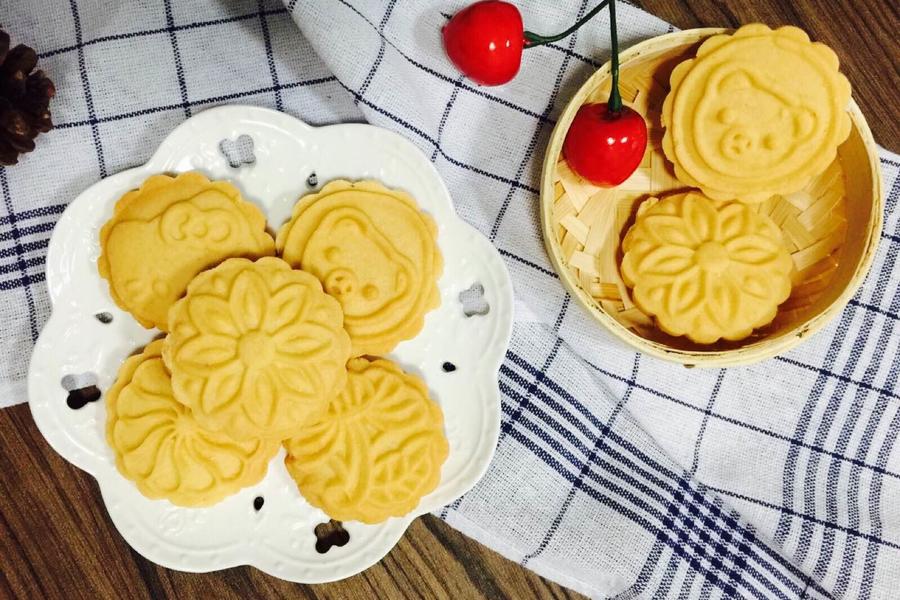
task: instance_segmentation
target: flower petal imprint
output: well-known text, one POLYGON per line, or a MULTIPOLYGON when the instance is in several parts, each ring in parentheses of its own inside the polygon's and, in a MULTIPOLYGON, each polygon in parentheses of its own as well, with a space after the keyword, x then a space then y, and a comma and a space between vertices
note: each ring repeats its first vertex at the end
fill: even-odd
POLYGON ((117 468, 124 477, 135 482, 142 494, 150 498, 164 498, 180 506, 208 506, 243 488, 259 482, 266 475, 268 463, 279 449, 278 441, 258 439, 234 440, 225 434, 204 429, 193 417, 191 410, 174 399, 169 375, 166 371, 161 358, 162 339, 148 345, 141 354, 130 358, 122 365, 115 383, 106 394, 107 419, 106 432, 107 440, 115 455, 117 468))
POLYGON ((790 296, 793 263, 778 228, 771 219, 740 203, 716 203, 695 191, 668 197, 660 201, 653 198, 645 202, 623 242, 622 277, 632 290, 633 300, 642 311, 656 318, 658 326, 669 335, 686 336, 696 343, 709 344, 721 339, 738 340, 748 337, 754 329, 768 324, 774 319, 778 305, 790 296))
POLYGON ((188 287, 187 295, 173 306, 169 314, 171 331, 166 340, 164 358, 172 374, 172 383, 176 398, 193 410, 198 421, 213 429, 221 429, 238 439, 255 436, 284 438, 301 426, 317 420, 332 397, 345 385, 346 377, 345 364, 350 354, 350 340, 342 325, 342 312, 337 302, 323 292, 318 281, 310 274, 292 269, 281 259, 266 257, 255 262, 235 257, 197 276, 188 287))

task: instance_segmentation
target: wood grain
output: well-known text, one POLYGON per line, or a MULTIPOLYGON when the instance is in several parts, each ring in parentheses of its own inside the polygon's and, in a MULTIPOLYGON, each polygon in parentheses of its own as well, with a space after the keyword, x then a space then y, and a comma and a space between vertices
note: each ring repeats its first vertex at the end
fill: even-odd
POLYGON ((84 599, 113 598, 206 598, 227 599, 292 597, 314 599, 345 598, 540 598, 573 599, 581 596, 540 578, 457 532, 433 516, 417 519, 397 546, 381 563, 345 581, 311 587, 283 581, 246 566, 212 573, 196 574, 172 571, 149 562, 130 549, 111 523, 94 479, 57 456, 38 432, 26 404, 0 411, 0 581, 0 598, 84 599))
MULTIPOLYGON (((189 574, 164 569, 145 560, 128 547, 109 520, 94 480, 56 455, 39 434, 25 405, 0 412, 0 598, 275 598, 505 598, 575 598, 579 596, 545 580, 507 560, 429 516, 416 520, 399 544, 380 564, 346 581, 318 586, 305 586, 283 582, 246 566, 208 574, 189 574)), ((843 68, 854 87, 854 93, 880 145, 900 151, 897 91, 900 87, 900 57, 898 3, 888 0, 861 0, 841 2, 830 0, 633 0, 640 6, 681 28, 704 26, 733 26, 759 20, 771 25, 795 24, 809 31, 813 38, 831 45, 841 57, 843 68)))

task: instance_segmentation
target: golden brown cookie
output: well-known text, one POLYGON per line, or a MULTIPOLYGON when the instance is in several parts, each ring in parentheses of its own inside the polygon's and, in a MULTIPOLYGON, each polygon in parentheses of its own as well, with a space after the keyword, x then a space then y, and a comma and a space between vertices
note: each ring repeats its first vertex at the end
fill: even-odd
POLYGON ((242 488, 258 483, 266 474, 268 462, 279 450, 278 441, 254 439, 236 441, 221 433, 212 432, 199 425, 188 408, 176 401, 172 393, 170 378, 161 358, 162 339, 148 345, 142 353, 127 359, 120 369, 117 380, 106 395, 107 418, 106 429, 107 440, 115 454, 117 467, 123 476, 136 483, 141 493, 151 499, 167 499, 174 504, 193 507, 211 505, 242 488))
POLYGON ((695 58, 681 62, 671 74, 671 90, 664 101, 662 119, 665 130, 662 149, 674 165, 678 180, 701 189, 711 199, 761 202, 776 194, 786 194, 798 191, 835 159, 837 148, 848 136, 851 124, 847 109, 851 91, 849 81, 838 71, 839 61, 834 52, 824 44, 811 42, 806 33, 795 27, 783 27, 773 31, 760 23, 740 27, 733 35, 722 34, 711 37, 701 45, 695 58))
POLYGON ((350 355, 350 340, 342 325, 342 314, 338 302, 324 293, 318 280, 304 271, 294 270, 279 258, 267 257, 254 262, 244 259, 229 259, 215 268, 200 274, 188 286, 187 295, 172 307, 169 314, 171 329, 163 352, 166 364, 172 373, 172 384, 176 398, 191 408, 197 420, 210 429, 223 430, 237 439, 260 437, 283 439, 320 417, 330 400, 346 383, 345 365, 350 355))
POLYGON ((432 219, 421 211, 410 196, 371 181, 356 182, 335 181, 328 184, 318 193, 302 198, 295 207, 291 218, 278 233, 276 245, 281 256, 293 266, 310 272, 322 281, 325 291, 339 300, 345 315, 344 325, 351 337, 354 356, 366 354, 379 355, 388 353, 401 341, 413 338, 423 327, 425 313, 441 304, 436 282, 442 270, 442 258, 436 244, 437 229, 432 219))
POLYGON ((655 317, 660 328, 671 335, 686 336, 696 343, 709 344, 721 339, 740 340, 773 320, 778 306, 789 297, 791 290, 790 274, 794 266, 779 230, 772 220, 741 203, 716 203, 694 191, 668 197, 660 201, 653 198, 643 204, 636 220, 624 239, 621 272, 637 306, 645 313, 655 317))
POLYGON ((199 272, 233 256, 260 257, 274 254, 274 241, 266 231, 265 217, 256 206, 242 199, 236 187, 224 181, 212 182, 199 172, 189 172, 177 176, 155 175, 148 178, 139 189, 128 192, 118 200, 112 216, 103 227, 100 234, 101 252, 98 262, 99 274, 109 282, 110 293, 117 305, 131 313, 143 326, 167 330, 167 313, 172 304, 183 295, 190 280, 199 272))
POLYGON ((288 453, 285 462, 288 471, 309 503, 321 509, 332 518, 342 521, 356 520, 371 524, 408 514, 417 506, 422 496, 431 492, 439 484, 441 467, 450 450, 443 432, 443 415, 439 406, 429 398, 427 388, 422 380, 404 372, 392 362, 382 359, 356 358, 348 363, 349 377, 346 389, 330 403, 327 413, 318 424, 303 429, 284 443, 288 453))

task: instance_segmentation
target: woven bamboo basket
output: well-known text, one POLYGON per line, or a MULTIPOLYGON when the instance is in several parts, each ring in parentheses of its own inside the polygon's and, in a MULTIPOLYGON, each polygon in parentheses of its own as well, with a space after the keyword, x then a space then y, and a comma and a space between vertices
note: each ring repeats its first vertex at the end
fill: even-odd
POLYGON ((639 44, 620 54, 620 88, 625 102, 646 117, 650 143, 641 165, 627 181, 614 189, 597 188, 574 174, 561 156, 563 141, 578 108, 585 103, 607 100, 610 88, 609 63, 601 67, 578 91, 558 120, 547 150, 541 181, 541 209, 544 240, 552 262, 567 288, 601 325, 638 351, 689 366, 714 367, 748 364, 783 353, 826 325, 847 303, 860 286, 872 263, 882 227, 883 197, 876 148, 866 121, 853 100, 848 108, 853 124, 849 138, 839 149, 837 159, 802 191, 788 196, 777 196, 757 206, 779 224, 794 260, 792 295, 780 308, 774 322, 742 341, 701 345, 663 333, 633 302, 619 272, 621 239, 633 221, 639 204, 648 198, 687 188, 674 174, 661 149, 662 133, 660 113, 672 69, 682 60, 693 56, 701 41, 726 29, 706 28, 667 34, 639 44))

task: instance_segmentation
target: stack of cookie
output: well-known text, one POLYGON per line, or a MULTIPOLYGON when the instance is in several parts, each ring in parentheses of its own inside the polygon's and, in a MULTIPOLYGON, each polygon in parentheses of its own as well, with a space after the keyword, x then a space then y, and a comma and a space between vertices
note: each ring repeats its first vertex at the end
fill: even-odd
POLYGON ((440 407, 430 398, 424 382, 381 357, 423 329, 425 313, 440 304, 436 281, 443 267, 434 223, 409 196, 372 182, 334 182, 300 201, 275 241, 266 231, 264 215, 227 182, 214 182, 195 172, 177 176, 155 175, 117 201, 113 216, 102 229, 99 269, 116 303, 147 327, 156 327, 167 334, 124 362, 116 382, 107 395, 107 436, 121 474, 135 482, 144 495, 186 506, 207 506, 263 478, 271 459, 283 444, 287 449, 286 465, 305 498, 334 518, 374 523, 410 512, 437 485, 448 450, 440 407))
POLYGON ((677 64, 670 77, 671 88, 662 106, 663 150, 679 181, 700 191, 676 194, 661 201, 652 197, 640 207, 635 223, 623 240, 622 279, 630 287, 635 304, 667 333, 702 344, 747 338, 754 330, 773 322, 779 305, 790 297, 793 265, 777 222, 755 208, 770 197, 798 192, 835 160, 838 146, 849 136, 851 122, 847 110, 851 87, 839 70, 837 55, 825 45, 811 42, 806 33, 792 26, 773 30, 762 24, 750 24, 731 34, 716 35, 704 41, 694 57, 677 64))

